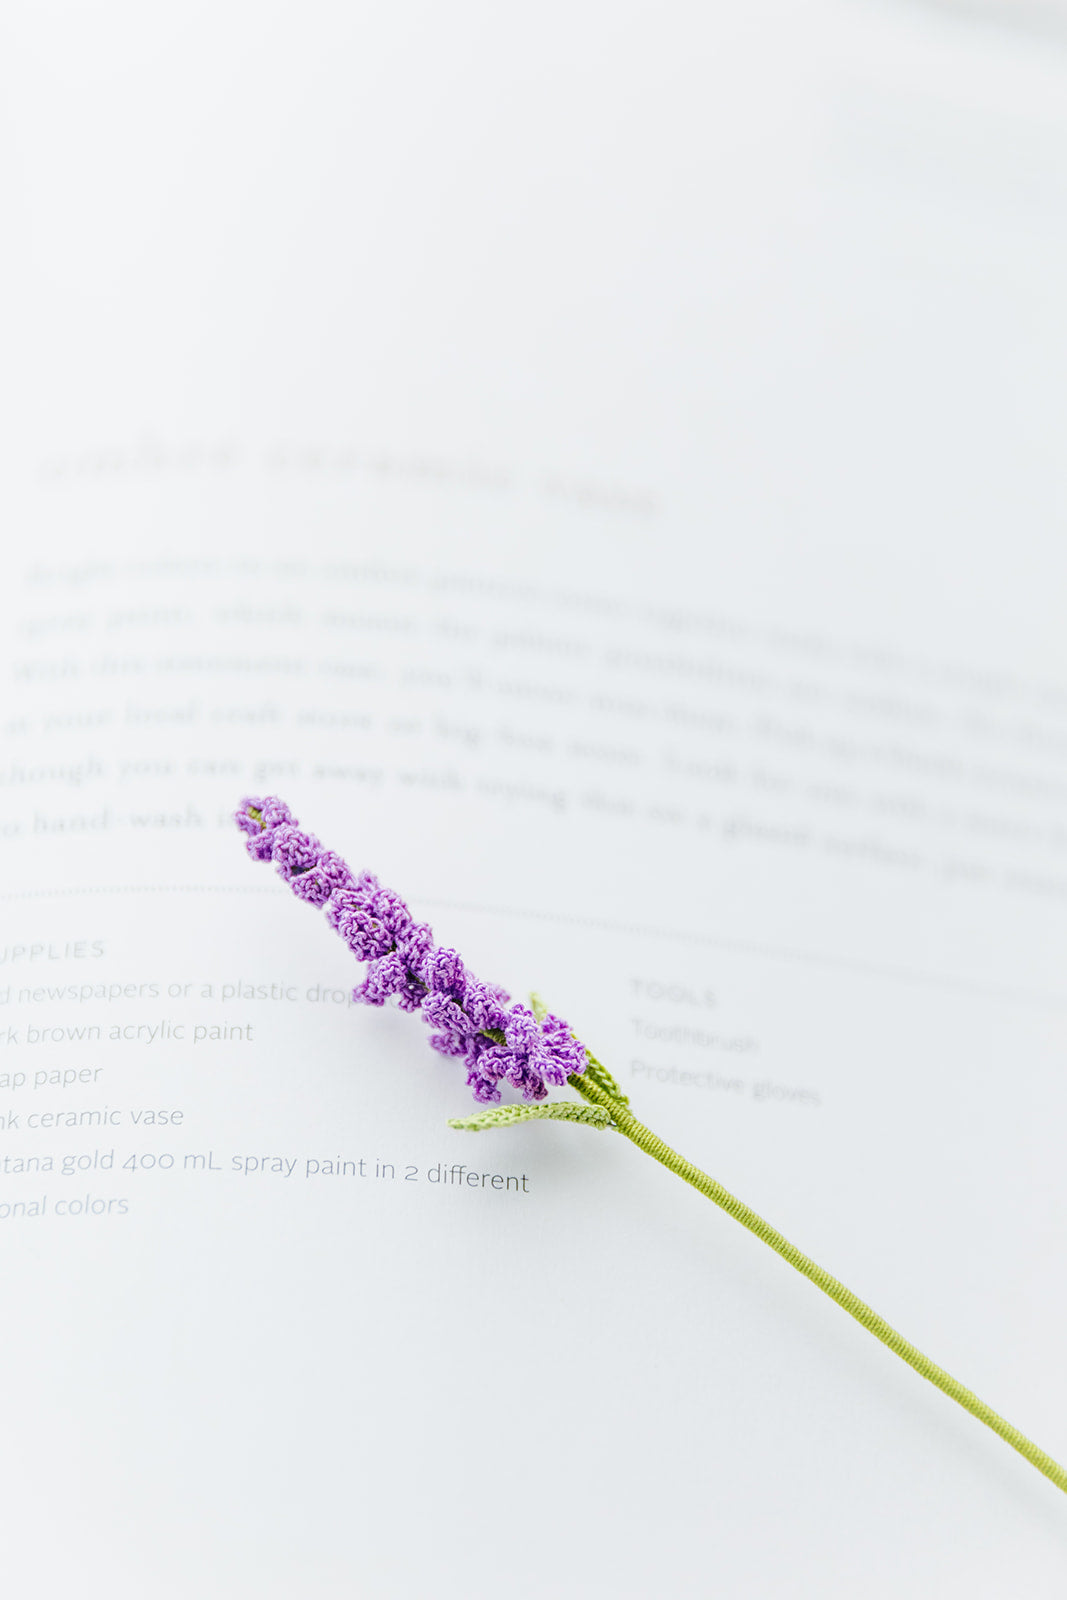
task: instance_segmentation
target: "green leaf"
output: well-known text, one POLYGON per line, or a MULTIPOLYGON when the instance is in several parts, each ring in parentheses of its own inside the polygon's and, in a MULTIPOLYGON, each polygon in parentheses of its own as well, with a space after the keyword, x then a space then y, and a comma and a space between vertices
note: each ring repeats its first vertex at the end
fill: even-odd
POLYGON ((546 1103, 499 1106, 466 1118, 450 1119, 447 1126, 464 1131, 483 1131, 491 1128, 507 1126, 531 1120, 555 1120, 575 1122, 602 1129, 612 1126, 611 1114, 603 1108, 566 1101, 555 1101, 546 1103))

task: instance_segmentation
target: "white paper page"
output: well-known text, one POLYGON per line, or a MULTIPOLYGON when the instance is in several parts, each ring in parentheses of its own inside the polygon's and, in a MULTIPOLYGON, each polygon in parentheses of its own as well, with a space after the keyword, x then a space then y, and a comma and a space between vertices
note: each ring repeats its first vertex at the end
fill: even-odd
POLYGON ((461 1068, 432 1054, 419 1019, 348 1003, 360 971, 325 922, 246 856, 228 814, 242 793, 281 793, 319 837, 399 890, 481 977, 540 992, 619 1076, 644 1121, 746 1200, 1052 1454, 1067 1458, 1067 1385, 1062 1374, 1066 704, 1062 634, 1063 64, 1024 41, 908 10, 762 7, 738 17, 683 8, 561 8, 525 22, 489 9, 93 14, 60 7, 15 13, 7 64, 9 210, 23 241, 4 264, 13 356, 4 460, 8 539, 0 814, 0 1244, 4 1265, 4 1566, 24 1596, 499 1596, 1060 1594, 1067 1546, 1060 1494, 721 1213, 614 1135, 555 1125, 461 1135, 445 1123, 471 1106, 461 1068))

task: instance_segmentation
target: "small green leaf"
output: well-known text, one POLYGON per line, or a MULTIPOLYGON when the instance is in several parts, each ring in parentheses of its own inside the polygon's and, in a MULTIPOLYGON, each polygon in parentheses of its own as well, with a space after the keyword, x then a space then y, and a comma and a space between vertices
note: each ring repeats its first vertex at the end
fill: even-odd
POLYGON ((581 1123, 596 1128, 603 1129, 612 1126, 611 1114, 601 1107, 583 1105, 568 1101, 556 1101, 538 1104, 526 1104, 495 1107, 467 1118, 449 1119, 448 1127, 465 1131, 481 1131, 497 1127, 508 1126, 530 1120, 557 1120, 581 1123))
MULTIPOLYGON (((586 1070, 584 1075, 613 1098, 628 1106, 629 1100, 606 1067, 587 1050, 586 1070)), ((576 1081, 580 1082, 580 1075, 576 1075, 576 1081)))

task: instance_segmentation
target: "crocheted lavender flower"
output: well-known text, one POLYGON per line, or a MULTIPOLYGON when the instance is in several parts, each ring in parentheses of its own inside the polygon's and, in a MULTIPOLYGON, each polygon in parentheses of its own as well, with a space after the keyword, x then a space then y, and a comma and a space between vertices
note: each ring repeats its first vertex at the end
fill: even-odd
POLYGON ((369 873, 354 874, 342 859, 300 828, 286 804, 275 797, 246 797, 234 816, 245 835, 247 852, 256 860, 271 860, 298 898, 325 909, 326 917, 358 959, 369 963, 364 982, 353 990, 353 999, 380 1006, 393 996, 404 1011, 419 1010, 431 1029, 430 1044, 442 1054, 464 1060, 467 1081, 477 1102, 499 1102, 504 1082, 519 1090, 526 1100, 543 1100, 550 1085, 559 1086, 586 1069, 586 1051, 561 1018, 548 1014, 539 1019, 526 1006, 511 1003, 505 990, 474 978, 456 951, 435 945, 430 927, 415 921, 404 902, 369 873))
POLYGON ((634 1116, 625 1094, 605 1066, 572 1036, 565 1022, 547 1013, 535 995, 532 1010, 511 1002, 503 989, 474 979, 455 950, 435 946, 429 926, 414 921, 406 905, 369 873, 354 874, 340 857, 302 830, 283 801, 271 797, 245 799, 235 815, 253 859, 272 860, 297 897, 325 909, 327 917, 356 957, 369 963, 364 982, 352 992, 355 999, 379 1006, 394 995, 402 1009, 421 1012, 431 1031, 431 1043, 440 1053, 463 1059, 476 1101, 499 1102, 503 1083, 519 1089, 529 1104, 498 1105, 449 1122, 451 1128, 478 1131, 534 1120, 560 1120, 617 1132, 689 1184, 752 1232, 916 1371, 1006 1441, 1059 1488, 1067 1493, 1067 1469, 901 1336, 888 1322, 722 1185, 672 1149, 634 1116), (548 1086, 570 1082, 582 1102, 547 1099, 548 1086))

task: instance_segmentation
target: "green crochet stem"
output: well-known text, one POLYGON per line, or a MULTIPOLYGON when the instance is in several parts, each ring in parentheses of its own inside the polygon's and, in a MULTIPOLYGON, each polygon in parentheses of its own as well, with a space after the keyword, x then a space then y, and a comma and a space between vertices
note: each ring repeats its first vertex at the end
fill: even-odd
MULTIPOLYGON (((570 1076, 568 1083, 593 1106, 606 1114, 609 1121, 592 1124, 612 1127, 719 1206, 819 1288, 867 1330, 927 1380, 987 1426, 1059 1488, 1067 1494, 1067 1470, 978 1397, 901 1336, 884 1318, 795 1246, 722 1185, 677 1153, 633 1115, 624 1096, 603 1065, 590 1056, 585 1073, 570 1076)), ((561 1116, 565 1102, 550 1102, 537 1107, 503 1107, 452 1122, 449 1126, 476 1131, 524 1119, 507 1113, 526 1111, 526 1115, 561 1116)), ((579 1115, 570 1115, 565 1120, 587 1121, 579 1115)))

